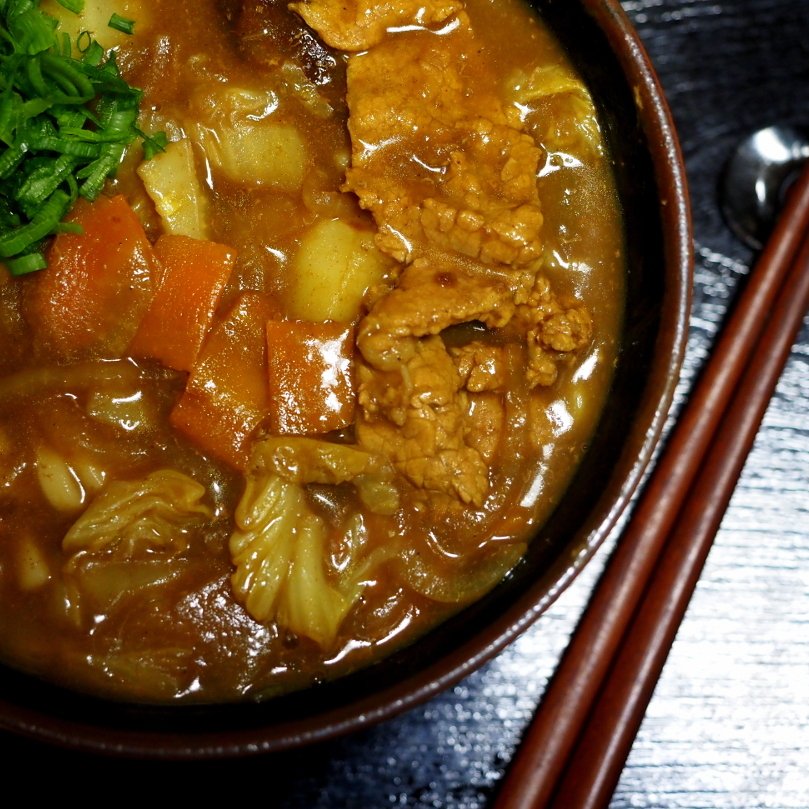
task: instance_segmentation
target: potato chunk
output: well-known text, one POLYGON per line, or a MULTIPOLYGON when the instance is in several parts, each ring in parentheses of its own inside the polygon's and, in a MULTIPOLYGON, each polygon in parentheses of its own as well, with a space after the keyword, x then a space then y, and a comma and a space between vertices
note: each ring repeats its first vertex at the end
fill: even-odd
POLYGON ((142 163, 137 171, 161 218, 165 231, 170 234, 199 239, 209 239, 207 220, 208 199, 205 194, 196 168, 191 140, 181 139, 167 144, 165 151, 142 163))
POLYGON ((392 262, 376 247, 373 232, 359 229, 339 219, 318 221, 305 235, 293 262, 294 275, 289 289, 287 304, 292 316, 303 320, 351 322, 359 316, 363 299, 369 289, 383 280, 392 262))
POLYGON ((204 145, 210 159, 228 178, 236 182, 271 186, 283 191, 296 191, 302 186, 307 160, 306 147, 300 134, 295 127, 287 124, 264 121, 255 122, 235 121, 221 124, 216 133, 216 138, 205 138, 204 145))

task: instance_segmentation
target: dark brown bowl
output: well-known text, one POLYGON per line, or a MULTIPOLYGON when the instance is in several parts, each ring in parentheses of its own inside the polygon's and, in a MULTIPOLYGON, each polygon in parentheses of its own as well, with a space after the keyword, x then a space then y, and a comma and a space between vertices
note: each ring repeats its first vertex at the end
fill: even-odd
POLYGON ((568 492, 515 571, 488 595, 413 644, 370 668, 340 680, 258 704, 158 707, 114 703, 73 693, 0 667, 0 729, 90 752, 169 758, 223 757, 289 749, 359 729, 389 717, 431 697, 473 671, 526 629, 575 577, 613 527, 639 483, 662 431, 678 377, 686 340, 691 281, 691 242, 689 210, 684 171, 674 128, 662 92, 640 42, 616 0, 533 0, 567 49, 592 90, 611 146, 626 223, 628 262, 627 304, 622 347, 610 398, 588 452, 568 492))

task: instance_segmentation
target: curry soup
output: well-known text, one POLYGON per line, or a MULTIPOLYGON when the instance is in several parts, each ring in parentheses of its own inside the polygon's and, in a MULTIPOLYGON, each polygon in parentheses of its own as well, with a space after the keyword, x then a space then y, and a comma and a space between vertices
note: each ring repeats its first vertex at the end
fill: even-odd
POLYGON ((48 269, 17 279, 0 268, 0 653, 11 665, 79 689, 137 701, 225 701, 263 697, 345 674, 399 648, 492 588, 514 565, 567 486, 603 407, 617 351, 623 293, 622 221, 593 101, 543 22, 516 0, 445 0, 359 3, 185 0, 100 0, 76 18, 56 3, 43 4, 74 38, 85 28, 113 49, 126 81, 144 90, 139 125, 147 133, 165 131, 169 145, 149 161, 133 146, 99 199, 76 205, 70 217, 83 231, 58 234, 48 249, 48 269), (136 20, 131 36, 105 28, 115 10, 136 20))

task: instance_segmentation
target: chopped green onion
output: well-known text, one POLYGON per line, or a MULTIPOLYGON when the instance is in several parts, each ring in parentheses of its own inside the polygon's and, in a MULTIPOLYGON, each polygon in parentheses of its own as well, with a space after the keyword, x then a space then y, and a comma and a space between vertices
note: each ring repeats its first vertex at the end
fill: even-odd
POLYGON ((74 157, 67 155, 62 155, 54 161, 49 160, 35 167, 28 174, 16 194, 17 200, 24 212, 30 217, 56 190, 66 178, 68 174, 73 173, 79 161, 74 157))
POLYGON ((165 151, 168 144, 168 138, 165 132, 160 131, 151 136, 147 136, 141 133, 143 140, 143 144, 144 156, 146 160, 152 159, 157 153, 165 151))
POLYGON ((77 40, 77 48, 83 55, 83 61, 86 65, 97 66, 101 63, 104 57, 104 49, 87 31, 83 31, 79 36, 77 40), (89 41, 85 46, 83 37, 86 37, 89 41))
POLYGON ((66 32, 62 32, 59 41, 59 51, 60 55, 66 58, 70 57, 72 53, 72 43, 70 35, 66 32))
POLYGON ((108 27, 129 35, 133 34, 134 30, 135 21, 130 19, 125 18, 116 13, 113 13, 108 23, 108 27))
POLYGON ((28 144, 24 142, 16 143, 6 150, 0 156, 0 179, 4 179, 10 176, 22 161, 29 150, 28 144))
POLYGON ((47 262, 41 252, 35 252, 20 256, 18 258, 6 261, 6 265, 12 275, 19 276, 43 269, 47 266, 47 262))
POLYGON ((57 23, 55 19, 41 12, 33 5, 24 11, 16 13, 12 12, 8 14, 7 26, 9 34, 16 43, 17 52, 32 56, 47 50, 54 45, 54 33, 57 23))
POLYGON ((76 14, 80 14, 84 9, 84 0, 56 0, 59 4, 68 10, 76 14))
POLYGON ((66 233, 80 235, 84 233, 82 226, 77 223, 62 221, 55 228, 55 233, 66 233))
POLYGON ((58 189, 37 212, 28 224, 19 227, 0 236, 0 258, 6 259, 15 257, 27 250, 31 245, 35 244, 49 234, 67 212, 72 202, 69 195, 58 189))
MULTIPOLYGON (((114 51, 107 53, 88 32, 82 32, 74 43, 59 29, 56 19, 40 10, 40 0, 0 0, 0 258, 15 276, 43 268, 42 241, 58 232, 76 232, 77 225, 61 221, 79 195, 94 200, 101 192, 108 178, 114 176, 130 142, 140 138, 147 160, 166 147, 167 139, 163 132, 148 137, 136 127, 142 91, 128 85, 120 73, 114 51)), ((134 22, 114 13, 109 26, 131 35, 134 22)), ((83 0, 57 0, 65 8, 77 14, 83 10, 83 0)))

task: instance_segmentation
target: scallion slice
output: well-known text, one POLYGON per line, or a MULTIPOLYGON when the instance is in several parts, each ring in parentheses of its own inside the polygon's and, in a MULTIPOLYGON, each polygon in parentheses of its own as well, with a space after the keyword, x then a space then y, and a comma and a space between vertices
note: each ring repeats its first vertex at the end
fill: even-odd
POLYGON ((76 14, 80 14, 84 9, 84 0, 56 0, 60 5, 70 11, 76 14))
POLYGON ((113 13, 108 23, 108 27, 129 35, 133 34, 134 31, 135 21, 124 17, 116 13, 113 13))
POLYGON ((6 261, 6 265, 12 275, 17 276, 23 275, 46 268, 47 263, 42 252, 35 252, 20 256, 17 258, 6 261))

